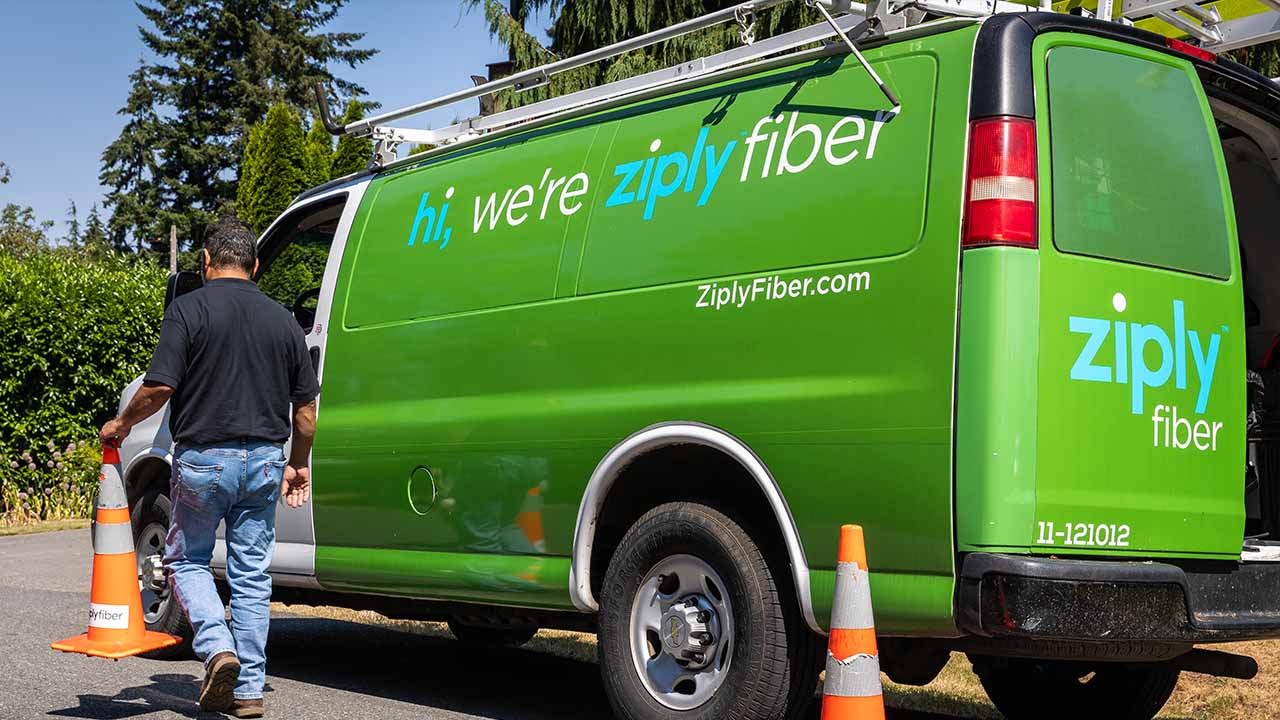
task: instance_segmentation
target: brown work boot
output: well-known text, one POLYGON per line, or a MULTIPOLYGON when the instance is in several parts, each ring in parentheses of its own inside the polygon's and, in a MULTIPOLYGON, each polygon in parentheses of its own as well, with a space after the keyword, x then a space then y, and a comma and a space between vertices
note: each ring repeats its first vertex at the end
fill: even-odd
POLYGON ((234 700, 233 692, 240 672, 240 664, 235 653, 227 651, 215 654, 206 664, 206 671, 199 697, 199 708, 204 711, 223 712, 231 708, 234 700))
POLYGON ((225 713, 237 718, 259 718, 264 716, 265 712, 264 702, 261 698, 255 699, 240 699, 236 698, 233 702, 230 708, 225 713))

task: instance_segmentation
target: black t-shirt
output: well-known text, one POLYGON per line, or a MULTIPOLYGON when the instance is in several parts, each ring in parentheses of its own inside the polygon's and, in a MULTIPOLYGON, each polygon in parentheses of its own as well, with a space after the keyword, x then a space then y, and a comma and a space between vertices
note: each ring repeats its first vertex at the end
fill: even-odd
POLYGON ((261 292, 251 280, 220 277, 173 301, 164 315, 159 342, 144 380, 173 387, 170 422, 174 440, 183 445, 204 445, 243 438, 251 440, 284 442, 291 432, 290 403, 302 406, 318 396, 319 386, 309 358, 303 332, 290 312, 261 292))

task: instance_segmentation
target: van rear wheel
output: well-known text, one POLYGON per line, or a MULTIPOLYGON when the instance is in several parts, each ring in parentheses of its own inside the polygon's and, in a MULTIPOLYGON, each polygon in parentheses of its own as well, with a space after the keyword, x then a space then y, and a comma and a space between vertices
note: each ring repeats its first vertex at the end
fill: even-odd
POLYGON ((1157 664, 1083 663, 1013 658, 970 656, 974 669, 993 704, 1010 720, 1061 720, 1092 717, 1119 720, 1150 720, 1156 716, 1172 694, 1180 674, 1178 670, 1157 664))
POLYGON ((627 720, 651 720, 679 715, 688 719, 764 720, 794 716, 812 702, 819 662, 815 635, 805 626, 793 604, 784 602, 764 555, 743 528, 722 513, 700 503, 679 502, 662 505, 643 515, 626 533, 610 561, 601 592, 599 651, 603 681, 616 715, 627 720))

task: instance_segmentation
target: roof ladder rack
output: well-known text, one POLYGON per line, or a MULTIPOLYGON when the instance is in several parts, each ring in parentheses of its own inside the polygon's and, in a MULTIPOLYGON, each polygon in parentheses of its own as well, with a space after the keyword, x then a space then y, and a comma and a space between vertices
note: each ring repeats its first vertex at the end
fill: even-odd
POLYGON ((1221 52, 1280 39, 1280 0, 1205 0, 1096 0, 1095 12, 1079 6, 1079 0, 1030 0, 869 0, 864 4, 850 0, 750 0, 604 47, 343 125, 333 121, 323 84, 314 85, 322 120, 330 134, 369 137, 374 140, 374 154, 368 167, 375 170, 395 161, 401 143, 447 145, 468 141, 494 131, 557 119, 656 94, 709 75, 834 38, 848 49, 896 109, 900 106, 898 98, 862 55, 858 43, 865 39, 876 39, 935 17, 983 18, 1000 13, 1072 11, 1139 27, 1172 38, 1184 37, 1208 51, 1221 52), (398 127, 389 124, 431 110, 509 89, 518 92, 547 85, 555 75, 731 21, 739 25, 743 46, 666 68, 489 115, 472 117, 436 131, 398 127), (817 10, 824 22, 758 41, 754 38, 755 12, 798 1, 817 10))
POLYGON ((1280 0, 1256 0, 1228 3, 1191 0, 1099 0, 1098 17, 1116 20, 1174 38, 1184 37, 1211 52, 1219 53, 1280 39, 1280 0), (1120 2, 1119 12, 1106 13, 1102 8, 1102 2, 1120 2))
MULTIPOLYGON (((524 123, 685 80, 797 48, 837 35, 847 45, 896 108, 898 99, 864 59, 855 44, 858 38, 871 34, 876 23, 864 20, 868 7, 850 0, 803 0, 808 6, 817 7, 826 22, 756 42, 754 36, 754 13, 796 0, 751 0, 713 12, 601 48, 563 59, 344 125, 333 121, 323 84, 314 85, 322 121, 330 134, 372 137, 375 143, 374 157, 369 164, 372 170, 394 161, 399 143, 446 144, 467 140, 484 131, 524 123), (493 115, 472 118, 439 131, 394 127, 390 123, 431 110, 509 89, 519 92, 548 84, 552 76, 731 21, 740 25, 744 46, 668 68, 493 115)), ((872 5, 888 5, 889 0, 872 0, 872 5)))

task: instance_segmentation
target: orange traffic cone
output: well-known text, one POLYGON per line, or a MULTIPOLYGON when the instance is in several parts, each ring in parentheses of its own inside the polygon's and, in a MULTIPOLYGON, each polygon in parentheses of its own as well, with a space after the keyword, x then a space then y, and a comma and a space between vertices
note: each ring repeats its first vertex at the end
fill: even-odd
POLYGON ((862 527, 854 525, 844 525, 841 530, 837 562, 837 570, 821 716, 822 720, 884 720, 885 714, 865 548, 862 527))
POLYGON ((116 659, 178 644, 181 638, 146 630, 142 609, 137 567, 129 511, 121 474, 119 453, 115 447, 104 447, 94 531, 94 555, 88 627, 88 633, 53 643, 51 647, 56 650, 116 659))

